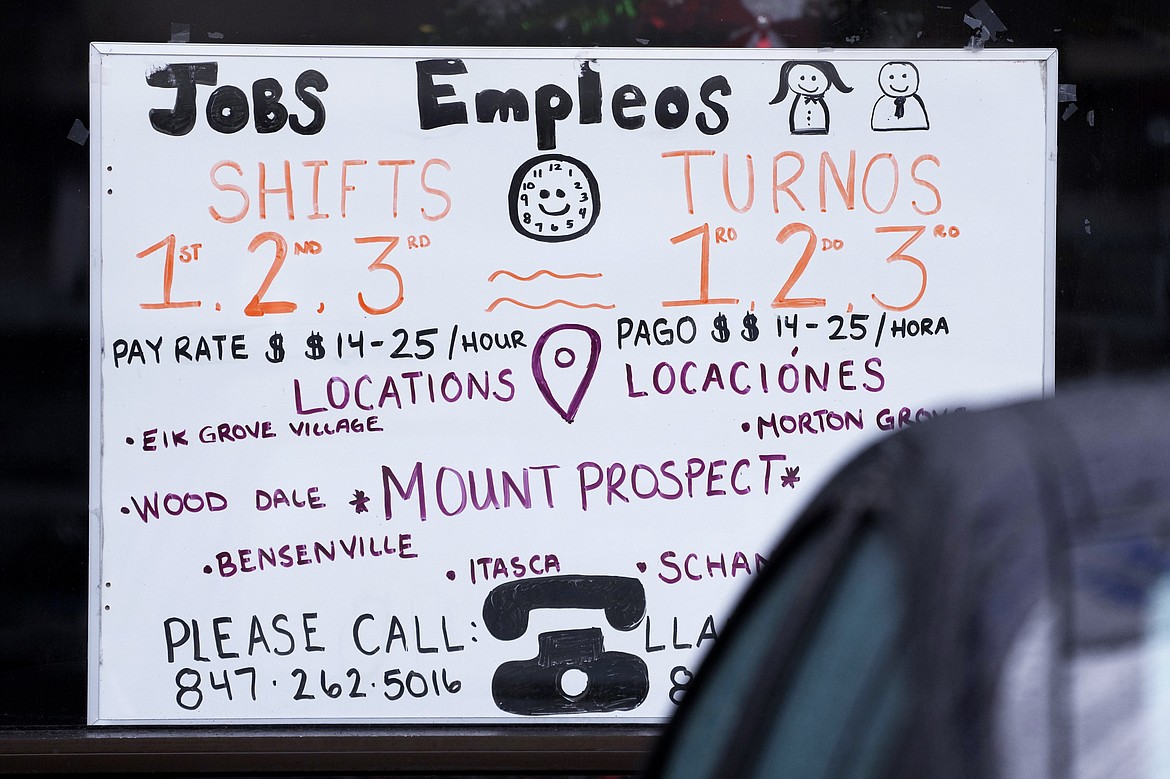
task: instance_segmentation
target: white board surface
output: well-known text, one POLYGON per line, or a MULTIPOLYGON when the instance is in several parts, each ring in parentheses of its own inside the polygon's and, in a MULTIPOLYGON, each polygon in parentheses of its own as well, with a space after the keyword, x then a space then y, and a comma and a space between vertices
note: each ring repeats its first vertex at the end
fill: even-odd
POLYGON ((1052 390, 1056 52, 1048 51, 435 50, 95 44, 91 59, 93 318, 91 721, 96 723, 389 722, 654 722, 669 716, 690 675, 786 525, 845 458, 881 434, 939 415, 1052 390))

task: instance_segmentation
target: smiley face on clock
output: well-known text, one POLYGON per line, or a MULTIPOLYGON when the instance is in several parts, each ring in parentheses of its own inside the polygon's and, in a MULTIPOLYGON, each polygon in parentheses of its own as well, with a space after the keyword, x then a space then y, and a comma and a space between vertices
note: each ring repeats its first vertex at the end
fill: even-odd
POLYGON ((508 195, 509 213, 513 226, 523 236, 542 242, 562 242, 582 236, 591 229, 600 212, 600 200, 597 182, 591 171, 583 162, 565 155, 548 154, 532 158, 519 167, 513 177, 508 195))

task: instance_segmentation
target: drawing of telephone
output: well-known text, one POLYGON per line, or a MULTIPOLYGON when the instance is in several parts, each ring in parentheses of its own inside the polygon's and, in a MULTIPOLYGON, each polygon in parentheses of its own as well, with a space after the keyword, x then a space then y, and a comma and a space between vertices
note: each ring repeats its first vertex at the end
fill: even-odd
MULTIPOLYGON (((541 715, 632 710, 643 703, 649 691, 649 671, 641 658, 631 654, 605 650, 602 629, 595 627, 539 633, 536 658, 505 662, 497 668, 492 681, 493 700, 501 710, 518 715, 541 715)), ((609 625, 621 631, 630 631, 640 623, 647 609, 643 584, 635 578, 613 576, 559 575, 502 584, 493 589, 484 600, 483 615, 486 627, 495 638, 508 641, 520 638, 526 631, 532 609, 603 609, 609 625)))

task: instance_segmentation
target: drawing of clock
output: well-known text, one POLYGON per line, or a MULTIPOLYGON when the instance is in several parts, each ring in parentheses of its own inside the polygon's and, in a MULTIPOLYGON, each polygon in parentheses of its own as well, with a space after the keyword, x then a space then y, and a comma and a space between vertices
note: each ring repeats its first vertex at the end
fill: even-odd
POLYGON ((513 177, 508 196, 510 218, 515 229, 523 236, 542 242, 562 242, 582 236, 591 229, 600 212, 600 200, 597 182, 591 171, 583 162, 565 155, 548 154, 532 158, 519 167, 513 177))

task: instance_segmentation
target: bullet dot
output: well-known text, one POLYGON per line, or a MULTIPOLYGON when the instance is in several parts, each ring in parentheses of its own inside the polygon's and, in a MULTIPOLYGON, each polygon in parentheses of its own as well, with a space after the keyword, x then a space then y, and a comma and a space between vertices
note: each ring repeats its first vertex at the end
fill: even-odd
POLYGON ((471 637, 471 641, 474 643, 477 643, 477 638, 475 637, 471 637))
POLYGON ((211 574, 213 569, 210 565, 205 565, 202 571, 206 574, 211 574))
POLYGON ((104 608, 104 610, 109 611, 111 607, 109 605, 105 605, 104 608))
POLYGON ((130 513, 130 509, 127 507, 120 507, 120 512, 125 515, 127 515, 130 513))
POLYGON ((744 433, 749 432, 751 427, 749 422, 744 421, 741 425, 741 429, 744 433))
POLYGON ((111 587, 111 583, 110 582, 106 582, 105 585, 106 588, 110 588, 111 587))
POLYGON ((453 581, 456 579, 456 574, 454 570, 449 570, 445 573, 448 580, 453 581))
POLYGON ((125 440, 126 444, 131 445, 135 444, 134 443, 134 439, 131 437, 126 437, 125 440))

